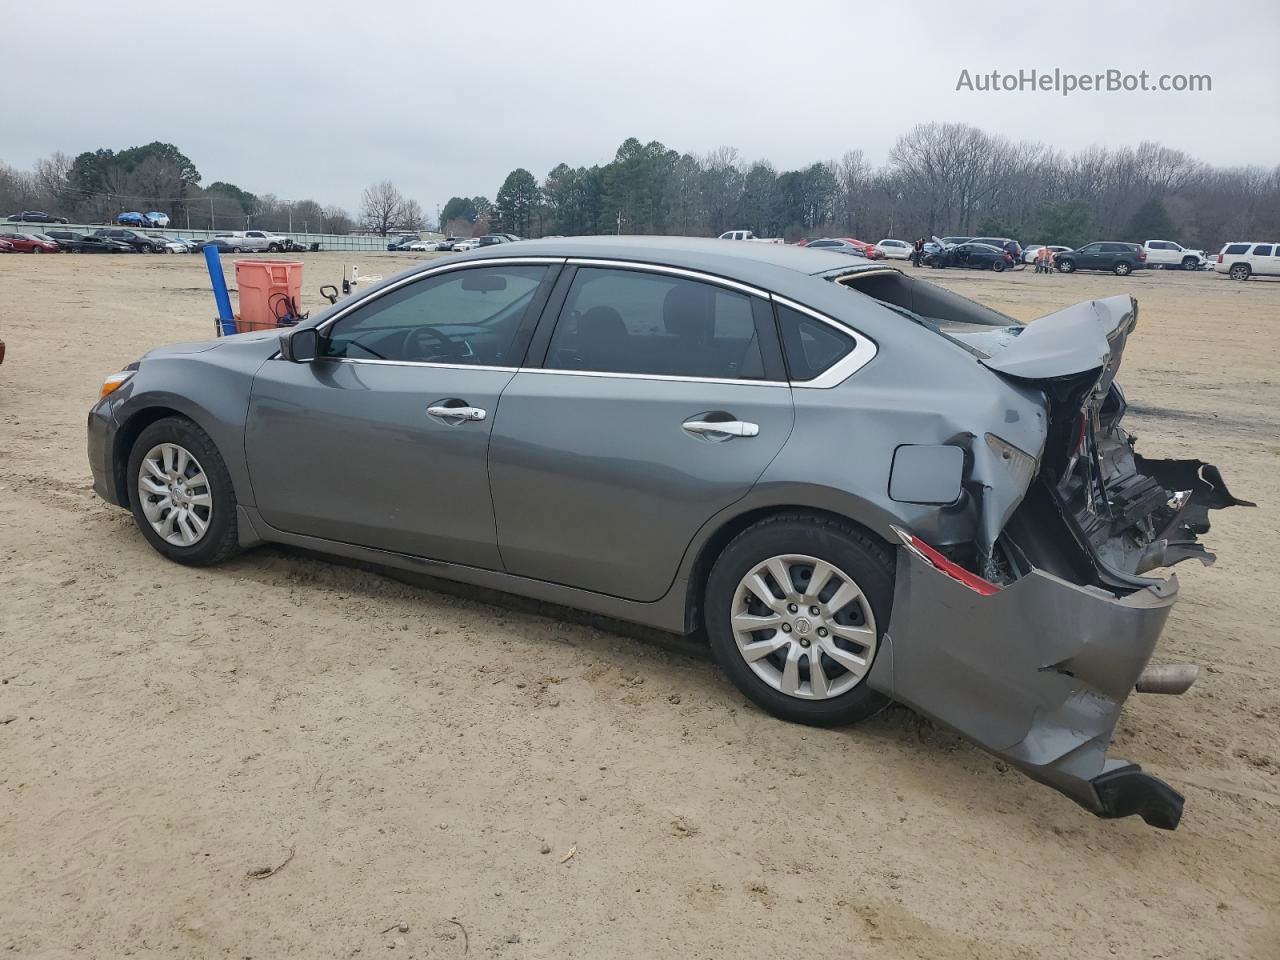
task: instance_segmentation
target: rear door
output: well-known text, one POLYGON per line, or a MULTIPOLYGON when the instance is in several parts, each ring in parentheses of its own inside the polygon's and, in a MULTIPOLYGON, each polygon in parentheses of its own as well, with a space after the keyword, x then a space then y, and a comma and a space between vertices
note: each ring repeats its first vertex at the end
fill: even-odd
POLYGON ((639 601, 656 601, 670 589, 683 554, 700 525, 747 493, 784 444, 793 426, 793 409, 769 302, 756 290, 691 272, 643 265, 583 261, 564 275, 530 351, 530 368, 519 371, 504 392, 493 429, 489 465, 501 558, 511 573, 639 601))
POLYGON ((1272 244, 1258 244, 1253 247, 1248 258, 1252 272, 1257 275, 1274 275, 1278 272, 1276 267, 1277 261, 1276 253, 1280 253, 1280 246, 1272 244))
POLYGON ((557 264, 524 260, 477 262, 412 278, 360 303, 323 326, 321 357, 309 364, 273 359, 262 366, 253 384, 245 438, 246 455, 257 506, 267 524, 287 532, 490 569, 499 567, 486 460, 498 399, 520 362, 557 264))

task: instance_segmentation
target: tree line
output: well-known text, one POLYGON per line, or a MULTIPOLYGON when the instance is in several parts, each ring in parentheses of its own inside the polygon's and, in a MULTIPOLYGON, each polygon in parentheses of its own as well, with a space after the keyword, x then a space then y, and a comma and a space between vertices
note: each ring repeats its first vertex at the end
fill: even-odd
POLYGON ((455 232, 478 228, 527 236, 617 233, 715 235, 730 229, 749 229, 762 236, 852 235, 872 242, 889 236, 907 240, 934 235, 993 235, 1076 246, 1095 239, 1139 241, 1160 238, 1214 250, 1231 239, 1280 236, 1280 166, 1215 168, 1181 151, 1152 142, 1116 148, 1095 147, 1067 154, 1042 143, 1014 140, 961 123, 924 123, 899 136, 883 165, 869 164, 861 150, 850 150, 838 159, 781 171, 765 159, 747 163, 732 146, 700 156, 677 152, 658 141, 625 140, 609 163, 587 167, 558 164, 540 181, 524 167, 506 176, 491 205, 484 197, 451 199, 441 214, 442 229, 455 232))
MULTIPOLYGON (((1069 154, 1039 142, 1017 141, 961 123, 919 123, 897 139, 883 164, 871 164, 860 149, 849 150, 839 158, 781 171, 767 160, 746 161, 730 146, 702 155, 682 153, 656 141, 624 140, 609 163, 584 166, 556 165, 540 180, 526 168, 514 169, 493 196, 452 197, 441 211, 439 229, 454 234, 506 232, 527 236, 617 233, 715 235, 729 229, 749 229, 762 236, 852 235, 865 240, 983 234, 1076 246, 1095 239, 1141 240, 1161 238, 1211 250, 1230 240, 1280 236, 1280 166, 1213 167, 1182 151, 1149 141, 1134 147, 1092 147, 1069 154)), ((330 233, 416 231, 431 225, 421 206, 386 179, 364 189, 358 214, 310 199, 286 201, 272 194, 257 195, 227 181, 204 182, 194 163, 172 144, 159 141, 122 150, 100 149, 70 156, 56 152, 23 172, 0 163, 0 213, 39 208, 79 221, 108 222, 123 210, 163 210, 177 227, 228 229, 256 228, 330 233)))

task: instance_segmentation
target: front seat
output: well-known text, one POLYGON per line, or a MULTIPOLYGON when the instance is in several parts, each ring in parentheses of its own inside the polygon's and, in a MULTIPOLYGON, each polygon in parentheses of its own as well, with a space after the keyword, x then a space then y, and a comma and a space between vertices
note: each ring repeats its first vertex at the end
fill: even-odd
POLYGON ((707 285, 682 282, 673 287, 664 297, 663 320, 665 329, 681 339, 681 347, 678 368, 669 372, 678 375, 702 375, 719 370, 713 350, 714 328, 714 293, 707 285))

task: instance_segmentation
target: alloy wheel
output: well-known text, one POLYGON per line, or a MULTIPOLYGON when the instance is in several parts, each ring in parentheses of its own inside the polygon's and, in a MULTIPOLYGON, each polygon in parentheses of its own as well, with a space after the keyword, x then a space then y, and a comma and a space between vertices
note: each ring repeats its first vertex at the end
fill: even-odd
POLYGON ((198 461, 186 448, 174 443, 161 443, 152 448, 142 460, 138 478, 138 491, 143 513, 155 532, 169 544, 182 547, 192 547, 204 537, 209 527, 214 505, 208 478, 198 461))
POLYGON ((772 688, 797 699, 822 700, 838 697, 857 686, 869 671, 877 644, 877 629, 870 604, 855 581, 836 566, 812 556, 789 554, 772 557, 756 565, 741 580, 733 598, 731 622, 737 649, 752 671, 772 688))

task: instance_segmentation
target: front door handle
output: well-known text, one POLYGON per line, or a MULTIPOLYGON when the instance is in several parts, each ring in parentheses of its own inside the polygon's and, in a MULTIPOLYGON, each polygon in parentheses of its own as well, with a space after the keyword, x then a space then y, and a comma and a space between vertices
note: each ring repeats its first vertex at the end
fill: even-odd
POLYGON ((698 435, 721 435, 731 437, 754 437, 759 435, 759 425, 752 422, 735 420, 719 421, 690 420, 683 423, 683 429, 690 433, 698 435))
POLYGON ((463 405, 459 406, 450 406, 441 404, 429 406, 426 411, 429 415, 449 420, 464 421, 482 421, 488 416, 484 409, 476 407, 463 405))

